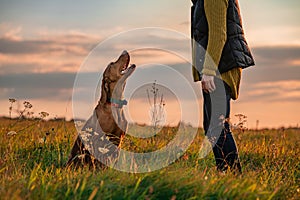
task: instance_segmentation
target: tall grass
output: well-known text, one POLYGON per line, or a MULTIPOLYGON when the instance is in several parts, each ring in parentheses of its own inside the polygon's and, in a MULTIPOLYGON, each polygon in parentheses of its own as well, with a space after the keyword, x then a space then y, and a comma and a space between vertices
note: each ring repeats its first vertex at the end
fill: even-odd
MULTIPOLYGON (((238 176, 233 174, 219 174, 216 170, 213 155, 209 154, 205 159, 199 159, 199 151, 203 137, 203 131, 199 129, 196 138, 185 154, 178 161, 163 169, 145 174, 131 174, 110 169, 95 171, 87 168, 73 169, 63 167, 76 136, 76 131, 72 122, 60 121, 48 121, 33 119, 18 119, 1 118, 0 123, 0 199, 110 199, 300 199, 300 188, 299 184, 300 176, 300 161, 299 157, 300 129, 261 130, 236 132, 235 138, 238 145, 243 168, 243 174, 238 176)), ((125 149, 137 152, 151 151, 160 148, 173 138, 176 133, 176 128, 166 127, 153 140, 139 139, 127 136, 123 145, 125 149)), ((142 131, 143 129, 135 125, 131 125, 130 131, 142 131)))

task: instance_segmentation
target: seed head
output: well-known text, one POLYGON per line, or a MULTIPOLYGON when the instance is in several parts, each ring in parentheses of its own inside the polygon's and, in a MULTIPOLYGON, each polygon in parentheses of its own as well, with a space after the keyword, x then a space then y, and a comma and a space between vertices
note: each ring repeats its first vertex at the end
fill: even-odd
POLYGON ((17 100, 13 98, 9 98, 9 102, 11 103, 15 103, 17 100))

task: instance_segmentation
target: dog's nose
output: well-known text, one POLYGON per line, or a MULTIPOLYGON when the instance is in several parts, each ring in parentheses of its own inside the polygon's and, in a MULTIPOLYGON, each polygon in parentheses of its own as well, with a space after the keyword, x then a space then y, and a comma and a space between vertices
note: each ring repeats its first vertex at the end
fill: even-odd
POLYGON ((128 53, 125 49, 122 53, 122 55, 128 54, 128 53))

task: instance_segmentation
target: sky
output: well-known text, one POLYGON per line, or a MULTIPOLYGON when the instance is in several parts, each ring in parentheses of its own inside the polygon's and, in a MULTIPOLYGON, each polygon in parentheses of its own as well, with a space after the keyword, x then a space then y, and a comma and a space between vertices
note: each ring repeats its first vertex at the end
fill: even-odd
MULTIPOLYGON (((155 80, 162 86, 161 90, 166 102, 165 111, 166 121, 171 124, 181 120, 194 125, 201 124, 201 106, 202 100, 199 83, 193 83, 189 64, 190 44, 190 13, 191 1, 175 0, 132 0, 128 1, 114 0, 110 1, 96 0, 83 1, 75 0, 53 1, 33 0, 0 0, 0 116, 9 114, 9 97, 19 100, 14 106, 15 110, 26 100, 31 101, 35 113, 46 111, 53 117, 64 117, 68 119, 82 115, 86 117, 91 113, 99 95, 97 87, 102 72, 109 62, 114 61, 125 48, 131 53, 131 63, 137 64, 137 71, 128 79, 125 96, 130 101, 126 110, 127 116, 131 121, 141 123, 149 121, 149 106, 146 91, 155 80), (82 95, 74 100, 71 95, 77 92, 82 95)), ((300 1, 296 0, 279 1, 279 0, 252 1, 240 0, 239 2, 246 36, 257 65, 243 71, 241 90, 239 100, 232 102, 232 123, 237 122, 236 114, 242 113, 248 117, 247 127, 255 128, 258 122, 259 128, 268 127, 299 126, 300 98, 300 1)))

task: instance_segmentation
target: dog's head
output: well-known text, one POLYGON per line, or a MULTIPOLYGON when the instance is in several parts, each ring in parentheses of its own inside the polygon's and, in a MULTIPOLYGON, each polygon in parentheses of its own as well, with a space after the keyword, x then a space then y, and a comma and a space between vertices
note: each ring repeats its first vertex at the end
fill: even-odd
POLYGON ((101 100, 100 98, 101 103, 110 102, 111 97, 112 98, 117 99, 121 99, 122 97, 126 82, 127 78, 132 74, 136 67, 133 63, 129 68, 130 57, 128 52, 127 51, 123 51, 123 52, 117 60, 118 61, 112 62, 110 63, 105 70, 103 74, 101 100))

